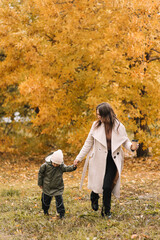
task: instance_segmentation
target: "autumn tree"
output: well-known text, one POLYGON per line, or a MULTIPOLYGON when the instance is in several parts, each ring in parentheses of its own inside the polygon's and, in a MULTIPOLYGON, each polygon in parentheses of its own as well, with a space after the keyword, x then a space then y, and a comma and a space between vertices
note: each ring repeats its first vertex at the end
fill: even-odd
POLYGON ((5 1, 1 1, 0 17, 1 21, 0 32, 0 50, 3 54, 0 64, 1 88, 3 92, 3 107, 5 114, 12 114, 20 108, 22 113, 25 105, 29 106, 29 111, 34 110, 32 121, 32 128, 35 134, 45 136, 47 144, 52 147, 61 147, 70 152, 75 152, 79 150, 95 117, 95 106, 102 101, 107 101, 112 104, 120 120, 126 125, 127 129, 133 132, 136 138, 140 139, 140 148, 139 155, 146 154, 148 147, 152 147, 154 152, 158 152, 159 136, 159 69, 160 63, 159 30, 158 26, 159 20, 159 5, 157 0, 145 2, 136 0, 132 1, 72 1, 30 0, 26 1, 5 1), (12 92, 6 90, 12 86, 17 88, 12 92))

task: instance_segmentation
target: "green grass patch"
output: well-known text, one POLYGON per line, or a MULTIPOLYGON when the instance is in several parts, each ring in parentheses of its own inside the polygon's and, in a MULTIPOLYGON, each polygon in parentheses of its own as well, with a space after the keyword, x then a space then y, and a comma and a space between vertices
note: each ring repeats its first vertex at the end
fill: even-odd
MULTIPOLYGON (((61 220, 56 217, 56 209, 55 198, 52 199, 51 206, 49 210, 50 216, 44 216, 41 206, 41 191, 37 184, 37 176, 40 164, 34 163, 33 160, 29 162, 25 160, 18 163, 17 156, 11 161, 6 159, 1 165, 0 200, 0 240, 43 240, 119 240, 129 240, 133 239, 142 240, 160 240, 160 200, 159 172, 148 168, 144 174, 144 161, 134 170, 137 165, 137 161, 131 161, 128 159, 122 175, 121 196, 119 201, 112 197, 112 218, 109 220, 101 217, 102 197, 100 194, 99 205, 99 210, 95 213, 91 208, 90 195, 90 191, 85 188, 86 182, 83 190, 79 191, 79 185, 81 174, 81 169, 77 170, 76 174, 68 173, 64 175, 65 188, 63 197, 66 211, 65 219, 61 220), (15 171, 10 172, 10 163, 15 171)), ((42 158, 39 159, 40 163, 42 158)))
POLYGON ((0 209, 1 213, 0 218, 0 232, 2 236, 8 236, 8 239, 20 240, 21 239, 54 240, 52 239, 63 240, 65 239, 70 240, 98 240, 102 239, 106 240, 119 239, 129 240, 133 235, 138 236, 137 239, 159 239, 160 234, 159 229, 159 204, 156 199, 142 199, 138 200, 131 192, 127 199, 122 194, 122 199, 118 202, 114 197, 112 201, 112 220, 105 219, 101 217, 101 211, 102 199, 100 199, 99 204, 100 206, 98 211, 94 212, 91 208, 89 197, 89 193, 86 189, 80 192, 75 186, 74 190, 70 187, 66 187, 64 193, 64 202, 66 210, 65 220, 61 220, 56 217, 56 207, 54 197, 52 200, 49 217, 44 216, 41 207, 41 193, 35 183, 29 189, 30 182, 23 187, 23 191, 18 189, 18 192, 13 189, 6 190, 2 190, 1 195, 1 202, 0 209))
POLYGON ((4 197, 9 196, 7 197, 19 196, 20 195, 20 191, 12 188, 8 189, 3 189, 1 193, 1 196, 4 197))

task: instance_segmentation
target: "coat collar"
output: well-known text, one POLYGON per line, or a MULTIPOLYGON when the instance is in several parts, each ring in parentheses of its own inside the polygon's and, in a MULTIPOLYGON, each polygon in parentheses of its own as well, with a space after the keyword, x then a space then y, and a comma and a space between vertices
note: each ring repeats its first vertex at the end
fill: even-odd
POLYGON ((117 126, 117 123, 113 129, 112 128, 112 132, 111 143, 112 153, 116 151, 124 142, 128 139, 125 133, 125 131, 122 127, 121 125, 120 125, 117 131, 118 124, 117 126))
POLYGON ((107 148, 107 144, 106 140, 105 129, 104 123, 102 123, 99 127, 94 129, 93 133, 93 137, 104 146, 107 148))
MULTIPOLYGON (((112 128, 111 145, 112 149, 112 153, 116 150, 128 139, 125 133, 125 128, 122 128, 122 127, 121 123, 119 127, 117 131, 117 128, 118 124, 116 123, 113 129, 112 128)), ((106 140, 105 127, 103 122, 99 127, 94 129, 93 133, 93 137, 99 142, 107 149, 107 142, 106 140)))

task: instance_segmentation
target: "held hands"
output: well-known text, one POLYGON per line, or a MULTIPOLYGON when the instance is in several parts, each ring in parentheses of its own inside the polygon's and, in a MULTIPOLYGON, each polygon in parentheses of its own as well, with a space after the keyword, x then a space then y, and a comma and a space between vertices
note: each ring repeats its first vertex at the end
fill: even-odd
POLYGON ((74 166, 77 166, 79 161, 76 159, 74 161, 74 166))

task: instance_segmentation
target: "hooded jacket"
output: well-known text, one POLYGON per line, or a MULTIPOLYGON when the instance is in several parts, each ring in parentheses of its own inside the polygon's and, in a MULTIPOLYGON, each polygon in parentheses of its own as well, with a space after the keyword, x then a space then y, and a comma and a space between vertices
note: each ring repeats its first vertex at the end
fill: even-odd
POLYGON ((43 187, 43 192, 47 195, 52 197, 53 196, 62 195, 64 190, 63 173, 66 172, 71 172, 77 169, 76 168, 74 165, 66 166, 63 162, 60 166, 56 167, 53 166, 51 161, 49 162, 46 161, 44 164, 42 164, 39 170, 38 177, 38 185, 43 187))

